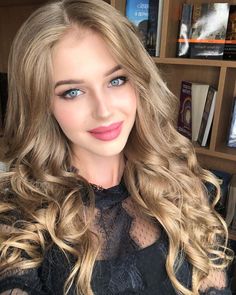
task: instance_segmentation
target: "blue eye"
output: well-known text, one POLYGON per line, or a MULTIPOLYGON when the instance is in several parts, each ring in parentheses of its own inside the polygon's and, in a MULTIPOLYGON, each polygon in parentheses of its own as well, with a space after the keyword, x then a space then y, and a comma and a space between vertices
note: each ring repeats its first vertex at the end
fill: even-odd
POLYGON ((82 93, 84 92, 79 89, 75 89, 77 88, 73 89, 70 89, 62 93, 60 96, 67 99, 71 99, 76 98, 76 97, 82 95, 80 94, 84 94, 82 93))
POLYGON ((122 85, 126 83, 127 81, 127 77, 123 76, 119 76, 121 77, 118 77, 114 79, 111 80, 109 84, 109 87, 117 87, 122 85))

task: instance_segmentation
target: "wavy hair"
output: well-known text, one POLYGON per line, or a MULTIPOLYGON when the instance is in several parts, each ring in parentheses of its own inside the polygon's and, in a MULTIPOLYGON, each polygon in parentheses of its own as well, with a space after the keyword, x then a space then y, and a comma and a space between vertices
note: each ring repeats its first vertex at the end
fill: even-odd
POLYGON ((213 269, 222 270, 228 265, 232 255, 227 250, 227 228, 221 217, 215 212, 214 207, 220 196, 220 191, 216 180, 210 173, 199 166, 192 144, 175 130, 175 119, 178 106, 177 101, 161 78, 155 64, 142 45, 135 29, 121 14, 104 1, 94 0, 63 0, 45 5, 32 14, 20 29, 12 45, 9 61, 9 97, 5 130, 5 138, 10 148, 6 154, 6 159, 9 164, 9 171, 1 174, 0 181, 1 194, 0 205, 0 219, 2 224, 12 225, 10 232, 2 230, 0 235, 1 241, 0 273, 17 268, 25 269, 39 266, 43 259, 43 253, 53 242, 67 255, 72 253, 77 259, 63 288, 66 295, 74 282, 78 293, 89 295, 93 294, 90 283, 93 268, 98 252, 94 245, 94 237, 89 227, 94 211, 94 196, 86 180, 70 170, 72 154, 70 144, 51 113, 52 81, 52 51, 54 46, 73 25, 82 30, 89 28, 100 34, 107 43, 114 57, 127 71, 139 95, 136 120, 124 151, 127 160, 124 173, 124 180, 133 199, 146 215, 153 217, 162 225, 169 238, 169 247, 166 263, 166 269, 173 286, 184 295, 198 294, 201 282, 213 269), (193 267, 192 290, 187 289, 176 279, 176 272, 181 263, 181 253, 186 256, 193 267), (216 197, 214 202, 210 202, 205 186, 205 182, 212 183, 216 188, 216 197), (84 188, 88 190, 88 203, 85 208, 83 200, 84 188), (26 252, 29 259, 22 260, 22 252, 26 252))

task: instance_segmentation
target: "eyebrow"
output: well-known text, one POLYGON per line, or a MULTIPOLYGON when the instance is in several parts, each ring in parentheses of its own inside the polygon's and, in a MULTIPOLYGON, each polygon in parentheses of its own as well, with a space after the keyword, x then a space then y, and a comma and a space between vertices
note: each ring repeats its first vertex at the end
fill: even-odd
MULTIPOLYGON (((67 80, 61 80, 56 82, 54 88, 54 89, 59 86, 63 85, 72 84, 79 84, 84 83, 84 80, 77 80, 73 79, 69 79, 67 80)), ((106 77, 112 74, 121 69, 122 69, 122 66, 121 65, 117 65, 111 69, 104 74, 104 77, 106 77)))

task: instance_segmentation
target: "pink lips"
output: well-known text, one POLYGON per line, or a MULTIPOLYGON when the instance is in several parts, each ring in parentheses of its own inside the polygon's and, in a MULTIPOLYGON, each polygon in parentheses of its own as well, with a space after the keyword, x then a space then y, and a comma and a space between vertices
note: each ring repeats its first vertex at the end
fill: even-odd
POLYGON ((118 123, 114 123, 108 126, 102 126, 88 131, 92 134, 91 135, 100 140, 107 141, 113 140, 114 139, 118 137, 122 129, 122 126, 123 122, 116 122, 118 123))

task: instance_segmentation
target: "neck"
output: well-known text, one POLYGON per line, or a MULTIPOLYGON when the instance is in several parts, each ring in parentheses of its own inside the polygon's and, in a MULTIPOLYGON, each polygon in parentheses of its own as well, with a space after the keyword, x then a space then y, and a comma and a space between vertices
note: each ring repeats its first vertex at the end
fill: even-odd
POLYGON ((124 159, 124 154, 120 154, 115 156, 109 157, 92 156, 86 157, 84 155, 80 158, 75 155, 73 159, 73 166, 78 167, 79 174, 89 182, 95 184, 104 188, 108 188, 119 184, 123 174, 125 164, 124 159))

